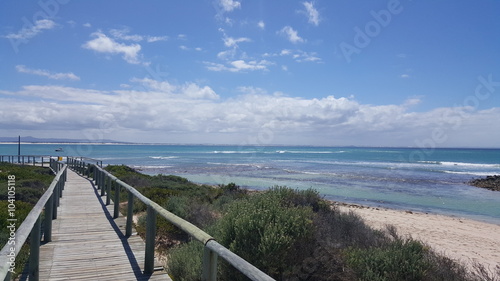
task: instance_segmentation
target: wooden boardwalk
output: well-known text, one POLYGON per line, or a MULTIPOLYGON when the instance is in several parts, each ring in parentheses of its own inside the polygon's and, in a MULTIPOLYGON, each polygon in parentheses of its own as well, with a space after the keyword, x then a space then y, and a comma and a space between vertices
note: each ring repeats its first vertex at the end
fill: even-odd
MULTIPOLYGON (((66 184, 57 213, 57 219, 53 220, 52 241, 41 246, 40 251, 40 280, 171 280, 164 270, 155 271, 151 276, 143 274, 145 242, 134 231, 131 237, 125 237, 125 217, 121 216, 116 219, 112 219, 113 205, 106 206, 91 182, 68 169, 68 175, 66 184)), ((155 268, 159 267, 159 263, 155 260, 155 268)))

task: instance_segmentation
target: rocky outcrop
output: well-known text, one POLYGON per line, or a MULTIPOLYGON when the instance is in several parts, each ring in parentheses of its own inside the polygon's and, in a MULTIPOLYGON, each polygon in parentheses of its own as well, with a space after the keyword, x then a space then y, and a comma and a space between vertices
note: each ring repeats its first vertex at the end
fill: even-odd
POLYGON ((500 175, 496 175, 492 176, 488 176, 485 178, 475 179, 468 182, 468 184, 472 185, 473 186, 484 188, 495 191, 500 191, 500 175))

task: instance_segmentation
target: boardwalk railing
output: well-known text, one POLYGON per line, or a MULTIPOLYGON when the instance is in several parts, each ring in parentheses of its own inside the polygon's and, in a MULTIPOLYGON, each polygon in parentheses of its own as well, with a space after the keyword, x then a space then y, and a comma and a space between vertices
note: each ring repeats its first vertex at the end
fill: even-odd
POLYGON ((212 281, 217 279, 217 258, 221 257, 246 276, 252 280, 275 280, 251 264, 229 250, 220 244, 211 236, 189 222, 181 218, 166 210, 156 203, 143 195, 133 187, 122 181, 97 165, 79 160, 75 158, 68 157, 68 164, 70 168, 83 175, 92 176, 97 185, 101 190, 101 196, 107 195, 106 204, 110 204, 111 196, 111 186, 114 185, 114 218, 119 217, 119 207, 120 189, 125 189, 128 194, 128 206, 126 224, 126 236, 132 235, 132 227, 133 207, 134 197, 137 198, 147 206, 147 211, 145 253, 144 273, 149 274, 153 273, 154 269, 154 251, 156 231, 156 216, 159 215, 178 227, 204 245, 202 273, 202 280, 208 280, 212 281))
MULTIPOLYGON (((51 242, 52 238, 52 220, 57 218, 57 209, 67 175, 67 165, 57 161, 50 157, 46 157, 50 160, 50 166, 56 175, 49 187, 36 204, 22 223, 17 230, 9 225, 9 240, 0 252, 0 280, 10 280, 11 274, 14 270, 16 258, 27 239, 30 235, 30 252, 28 264, 28 268, 29 280, 39 280, 39 259, 42 223, 41 218, 42 211, 45 210, 45 214, 43 222, 43 230, 44 228, 43 238, 44 242, 51 242)), ((35 159, 43 156, 20 156, 20 159, 35 159)), ((9 210, 15 210, 15 201, 9 201, 13 208, 9 206, 9 210)), ((0 160, 5 161, 10 160, 9 156, 0 156, 0 160)), ((8 223, 15 225, 16 219, 8 219, 8 223)), ((24 162, 17 162, 22 164, 24 162)), ((44 163, 42 159, 41 163, 44 163)))
POLYGON ((39 164, 42 166, 49 165, 51 159, 55 159, 62 160, 57 156, 52 156, 20 155, 0 155, 0 162, 6 162, 25 165, 30 165, 30 164, 34 165, 39 164))

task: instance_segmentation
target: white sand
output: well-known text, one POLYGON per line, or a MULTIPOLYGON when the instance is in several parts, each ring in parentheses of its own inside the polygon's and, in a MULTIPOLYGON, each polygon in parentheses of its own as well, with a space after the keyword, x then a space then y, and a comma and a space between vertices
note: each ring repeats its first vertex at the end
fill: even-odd
POLYGON ((390 224, 396 226, 400 235, 408 235, 429 245, 436 251, 443 254, 468 266, 471 268, 472 262, 477 262, 493 271, 496 266, 500 266, 500 225, 486 223, 462 218, 439 215, 376 208, 364 207, 353 205, 342 205, 337 207, 341 210, 346 211, 352 210, 363 218, 371 226, 377 229, 381 229, 390 224))

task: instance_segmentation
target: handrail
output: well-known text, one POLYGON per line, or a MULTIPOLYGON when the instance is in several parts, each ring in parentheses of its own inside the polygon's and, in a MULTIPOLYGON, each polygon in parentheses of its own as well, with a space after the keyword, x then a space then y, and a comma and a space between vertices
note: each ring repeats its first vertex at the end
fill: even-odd
POLYGON ((56 175, 49 187, 35 205, 16 231, 11 231, 9 240, 0 252, 0 280, 10 280, 14 267, 16 257, 29 236, 30 236, 30 247, 29 266, 28 270, 29 276, 29 280, 39 280, 39 252, 41 233, 41 213, 45 208, 44 229, 44 242, 51 242, 52 224, 52 220, 57 218, 57 208, 59 205, 59 199, 62 195, 62 191, 64 188, 64 184, 67 178, 67 165, 50 158, 51 160, 50 167, 55 171, 56 175))
POLYGON ((35 164, 40 163, 43 167, 45 163, 49 163, 51 158, 52 159, 57 159, 61 156, 36 155, 0 155, 0 162, 6 162, 16 164, 30 164, 37 165, 35 164), (48 161, 43 161, 46 160, 48 161))
POLYGON ((189 222, 166 210, 156 203, 143 195, 133 187, 122 181, 113 175, 97 165, 78 160, 74 158, 68 157, 68 166, 83 175, 90 176, 90 171, 93 171, 92 176, 101 192, 101 196, 107 195, 106 204, 110 204, 111 190, 111 184, 116 182, 114 198, 114 218, 119 217, 119 194, 121 186, 126 189, 128 193, 128 207, 126 225, 126 236, 132 235, 132 221, 134 196, 147 206, 146 229, 146 237, 144 273, 149 274, 153 273, 154 269, 154 249, 156 230, 156 215, 158 214, 200 242, 204 244, 202 276, 202 280, 215 281, 217 272, 217 258, 220 257, 227 261, 243 274, 252 280, 266 280, 268 281, 275 280, 248 262, 215 241, 213 237, 189 222))

